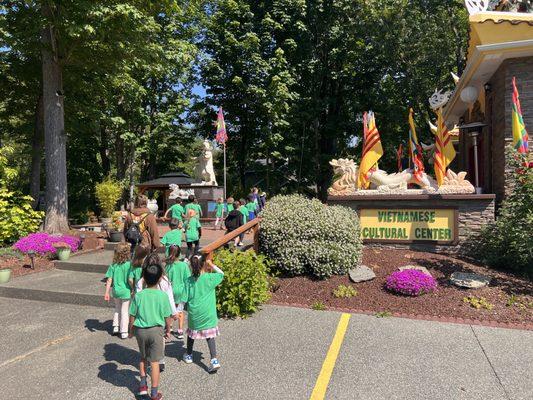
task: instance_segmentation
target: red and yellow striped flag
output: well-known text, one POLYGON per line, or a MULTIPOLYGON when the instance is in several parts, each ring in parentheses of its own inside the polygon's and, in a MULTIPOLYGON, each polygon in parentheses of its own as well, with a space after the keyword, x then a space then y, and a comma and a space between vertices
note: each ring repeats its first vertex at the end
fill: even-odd
POLYGON ((372 112, 367 113, 365 112, 363 116, 364 136, 362 159, 359 168, 359 173, 357 181, 357 187, 361 189, 366 189, 370 186, 369 177, 369 173, 376 167, 378 160, 383 156, 383 150, 378 130, 376 126, 374 113, 372 112))
POLYGON ((516 79, 514 76, 512 81, 513 85, 513 94, 512 101, 513 99, 512 112, 512 121, 513 143, 514 148, 520 153, 524 154, 528 154, 528 141, 529 139, 524 122, 522 114, 518 91, 516 85, 516 79))
POLYGON ((434 166, 436 179, 439 186, 443 185, 444 178, 446 175, 446 170, 448 166, 456 156, 456 153, 451 140, 451 137, 446 126, 442 113, 442 108, 440 108, 436 111, 437 115, 437 129, 435 141, 435 147, 434 166))

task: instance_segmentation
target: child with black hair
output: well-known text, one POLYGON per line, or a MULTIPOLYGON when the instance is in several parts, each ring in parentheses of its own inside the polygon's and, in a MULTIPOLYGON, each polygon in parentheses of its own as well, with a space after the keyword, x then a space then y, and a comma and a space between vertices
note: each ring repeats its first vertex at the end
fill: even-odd
POLYGON ((187 216, 189 211, 189 210, 193 210, 195 213, 196 218, 199 220, 202 216, 203 214, 201 206, 198 204, 198 200, 197 199, 194 195, 190 195, 188 198, 189 202, 185 207, 185 216, 187 216))
MULTIPOLYGON (((236 209, 233 209, 228 215, 225 220, 225 224, 227 232, 227 234, 237 229, 243 225, 244 218, 242 213, 238 209, 241 204, 237 201, 233 204, 235 204, 236 209)), ((239 244, 240 240, 239 236, 237 236, 234 243, 237 247, 239 244)))
POLYGON ((169 300, 166 294, 157 288, 163 275, 163 268, 158 257, 149 256, 143 270, 142 278, 148 287, 135 295, 130 307, 129 337, 136 337, 141 357, 139 367, 141 380, 138 392, 139 396, 148 394, 147 377, 147 362, 151 367, 151 391, 150 396, 151 400, 158 400, 162 398, 162 394, 158 390, 160 379, 160 371, 159 364, 164 356, 164 341, 170 336, 172 309, 169 300))
POLYGON ((216 297, 215 288, 222 282, 224 275, 223 271, 213 264, 211 260, 203 262, 201 256, 194 256, 191 261, 191 266, 192 274, 186 281, 185 288, 188 310, 187 348, 186 353, 183 358, 184 362, 188 364, 193 362, 192 356, 194 340, 199 339, 206 339, 209 348, 211 359, 209 368, 209 372, 214 372, 220 368, 220 364, 217 358, 216 352, 215 337, 219 336, 218 319, 216 305, 216 297))
POLYGON ((170 231, 165 234, 161 240, 161 244, 165 245, 165 253, 168 258, 170 247, 174 245, 180 247, 181 245, 183 233, 181 227, 182 229, 182 224, 180 220, 176 218, 172 218, 169 223, 170 231))
POLYGON ((175 201, 176 203, 169 208, 164 215, 164 218, 168 218, 168 214, 170 214, 172 220, 173 218, 177 219, 181 222, 183 222, 183 219, 185 215, 185 209, 183 206, 183 201, 182 199, 178 197, 175 201))
POLYGON ((193 209, 189 209, 187 212, 187 216, 184 223, 185 235, 187 245, 187 249, 186 258, 189 259, 192 255, 196 254, 198 250, 201 233, 201 225, 199 219, 193 209))
POLYGON ((183 339, 183 330, 184 316, 183 314, 186 297, 185 290, 185 282, 191 275, 189 264, 184 261, 179 261, 180 252, 180 247, 172 245, 169 250, 168 256, 166 260, 166 274, 171 283, 173 292, 174 300, 176 305, 178 324, 178 328, 176 337, 179 339, 183 339))
POLYGON ((258 205, 258 204, 254 199, 253 195, 249 195, 248 198, 248 202, 246 205, 246 206, 248 213, 248 220, 250 221, 256 218, 256 212, 258 205))
POLYGON ((109 266, 105 276, 107 279, 104 299, 109 302, 111 298, 110 293, 112 287, 112 297, 114 298, 115 308, 113 319, 113 334, 120 334, 121 339, 125 339, 129 336, 127 332, 128 326, 128 309, 130 306, 131 292, 131 288, 129 284, 128 279, 131 267, 130 264, 130 244, 122 243, 117 246, 115 250, 112 264, 109 266))
POLYGON ((131 268, 128 277, 128 281, 131 289, 134 293, 136 286, 142 275, 142 269, 144 262, 145 258, 149 255, 149 249, 140 245, 135 247, 133 258, 131 262, 131 268))

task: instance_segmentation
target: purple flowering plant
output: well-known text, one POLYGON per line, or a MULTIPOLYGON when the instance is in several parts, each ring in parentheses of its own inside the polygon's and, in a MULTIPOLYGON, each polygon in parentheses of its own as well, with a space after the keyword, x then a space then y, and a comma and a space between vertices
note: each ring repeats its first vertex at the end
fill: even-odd
POLYGON ((36 232, 28 235, 18 240, 13 246, 14 248, 23 253, 27 253, 31 251, 42 255, 48 253, 56 253, 57 249, 54 246, 55 243, 63 242, 69 246, 72 252, 74 252, 78 250, 80 243, 80 239, 74 236, 62 235, 53 235, 43 232, 36 232))
POLYGON ((413 269, 407 269, 402 271, 397 271, 388 276, 385 284, 385 288, 390 291, 400 294, 411 296, 418 296, 435 291, 437 288, 437 283, 433 277, 421 271, 413 269))

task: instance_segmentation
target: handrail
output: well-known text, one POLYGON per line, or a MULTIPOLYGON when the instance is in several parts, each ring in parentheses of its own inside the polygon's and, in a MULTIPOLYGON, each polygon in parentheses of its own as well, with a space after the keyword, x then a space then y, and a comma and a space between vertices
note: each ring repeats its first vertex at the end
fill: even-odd
POLYGON ((250 221, 238 228, 226 234, 220 238, 203 247, 200 251, 207 259, 211 259, 213 257, 213 253, 218 249, 231 241, 241 234, 246 232, 252 228, 254 235, 254 250, 258 251, 259 244, 258 241, 259 225, 261 218, 259 217, 250 221))

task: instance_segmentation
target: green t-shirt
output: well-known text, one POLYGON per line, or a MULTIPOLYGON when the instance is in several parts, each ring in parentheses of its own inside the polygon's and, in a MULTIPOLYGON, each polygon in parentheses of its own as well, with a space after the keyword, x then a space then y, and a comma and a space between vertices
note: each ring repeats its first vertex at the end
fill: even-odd
POLYGON ((166 233, 161 240, 161 244, 165 245, 166 250, 166 254, 168 257, 170 246, 175 245, 179 247, 181 246, 182 239, 182 235, 183 233, 181 229, 173 229, 166 233))
POLYGON ((136 294, 130 306, 129 314, 135 317, 134 326, 141 328, 148 328, 157 326, 161 326, 165 327, 166 323, 165 318, 172 316, 172 311, 168 296, 166 293, 158 289, 147 288, 136 294))
POLYGON ((131 289, 128 282, 128 279, 131 267, 129 261, 121 264, 112 264, 109 266, 105 276, 112 279, 113 297, 119 299, 130 299, 131 295, 131 289))
POLYGON ((201 228, 201 224, 197 218, 190 218, 187 222, 186 220, 184 224, 186 240, 188 242, 193 242, 199 240, 199 229, 201 228))
POLYGON ((192 276, 186 280, 185 288, 187 297, 188 321, 189 328, 193 330, 203 330, 213 328, 218 325, 218 319, 216 307, 216 297, 215 288, 222 282, 224 275, 220 273, 204 273, 199 276, 197 280, 192 276))
POLYGON ((246 204, 246 209, 247 207, 248 212, 255 212, 256 208, 257 208, 257 204, 254 202, 250 202, 246 204))
POLYGON ((227 206, 227 211, 228 213, 234 210, 234 206, 233 203, 228 203, 227 206))
POLYGON ((246 206, 244 205, 243 205, 239 207, 239 210, 243 216, 243 224, 245 224, 247 223, 248 215, 249 217, 249 212, 246 206))
POLYGON ((132 267, 128 276, 129 280, 133 280, 134 286, 134 287, 141 278, 142 276, 142 267, 140 266, 136 267, 132 267))
POLYGON ((172 285, 174 297, 176 304, 183 302, 185 302, 187 297, 185 293, 185 282, 191 275, 189 264, 183 261, 180 261, 166 266, 166 274, 172 285))
POLYGON ((202 209, 200 205, 196 203, 190 203, 185 206, 185 212, 186 216, 189 209, 193 209, 194 210, 196 214, 195 216, 196 218, 200 218, 202 215, 202 209))
POLYGON ((175 204, 170 207, 171 215, 172 218, 175 218, 181 221, 183 221, 183 217, 185 213, 185 211, 184 207, 180 204, 175 204))
POLYGON ((224 204, 222 203, 217 203, 216 210, 216 217, 220 218, 221 217, 223 216, 224 210, 224 204))

